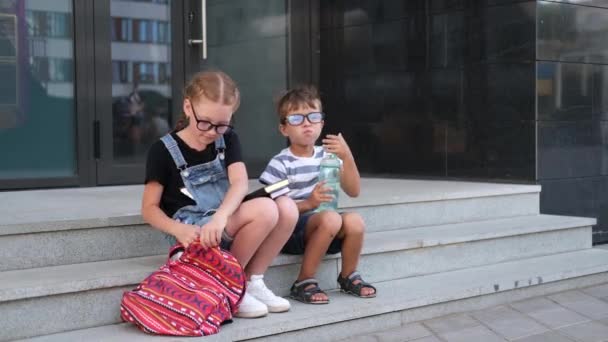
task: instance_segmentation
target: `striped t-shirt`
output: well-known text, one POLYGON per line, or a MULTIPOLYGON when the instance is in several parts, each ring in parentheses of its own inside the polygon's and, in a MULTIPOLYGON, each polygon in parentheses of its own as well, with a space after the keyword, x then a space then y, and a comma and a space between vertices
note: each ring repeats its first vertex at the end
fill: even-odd
POLYGON ((264 184, 271 184, 284 179, 288 179, 290 183, 289 185, 290 191, 288 196, 297 201, 306 199, 309 197, 318 181, 320 163, 325 154, 322 146, 314 146, 314 154, 310 157, 302 157, 296 156, 287 148, 283 149, 280 153, 273 157, 259 178, 260 182, 264 184))

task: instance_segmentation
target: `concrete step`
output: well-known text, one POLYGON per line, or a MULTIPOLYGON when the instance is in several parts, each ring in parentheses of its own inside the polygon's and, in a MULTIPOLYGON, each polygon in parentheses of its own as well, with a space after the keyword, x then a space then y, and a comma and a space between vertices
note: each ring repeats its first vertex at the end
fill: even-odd
MULTIPOLYGON (((360 268, 368 281, 377 282, 501 262, 509 260, 590 248, 591 242, 590 225, 594 224, 594 219, 540 215, 487 221, 446 225, 403 230, 369 233, 366 242, 360 268)), ((165 256, 152 256, 117 260, 0 272, 0 314, 12 318, 10 324, 21 330, 38 321, 49 322, 43 329, 56 329, 39 332, 46 333, 114 323, 118 321, 118 305, 122 292, 131 288, 164 262, 165 256), (67 308, 65 320, 54 321, 56 308, 67 308), (25 311, 27 319, 23 319, 25 311)), ((301 256, 280 255, 266 274, 267 284, 278 294, 285 295, 298 273, 301 256)), ((325 257, 317 275, 322 288, 335 289, 337 285, 335 281, 340 268, 339 254, 325 257)))
MULTIPOLYGON (((369 233, 366 237, 360 269, 370 281, 381 281, 457 269, 510 260, 591 248, 590 226, 594 224, 595 219, 549 215, 535 215, 479 222, 443 225, 402 230, 369 233), (386 269, 382 264, 389 264, 392 269, 386 269), (393 259, 402 261, 394 264, 393 259), (497 246, 497 241, 505 241, 497 246), (403 269, 395 268, 403 264, 403 269)), ((118 286, 135 284, 165 261, 166 254, 152 256, 20 270, 0 272, 0 301, 16 300, 118 286), (40 279, 45 279, 44 285, 40 279)), ((281 254, 274 260, 265 280, 279 293, 286 295, 300 263, 301 256, 281 254), (288 269, 293 266, 297 269, 293 273, 288 269)), ((340 253, 324 257, 324 266, 318 277, 324 290, 335 288, 335 281, 340 264, 340 253)))
MULTIPOLYGON (((0 192, 0 255, 0 271, 12 270, 146 256, 164 253, 167 247, 163 234, 145 225, 139 214, 142 186, 123 186, 71 189, 0 192)), ((355 210, 363 215, 369 232, 393 230, 407 228, 538 214, 539 186, 459 182, 370 179, 362 179, 362 196, 353 200, 344 195, 340 196, 340 207, 346 210, 355 210)), ((253 181, 249 187, 259 186, 253 181)))
POLYGON ((341 193, 340 206, 347 210, 352 209, 362 214, 368 227, 368 231, 379 231, 462 222, 480 221, 514 216, 539 214, 539 195, 541 190, 540 186, 508 184, 438 181, 375 179, 371 178, 362 180, 362 189, 360 198, 352 199, 341 193))
MULTIPOLYGON (((374 282, 434 273, 537 256, 587 249, 592 247, 591 226, 595 224, 595 219, 546 215, 533 215, 476 222, 441 225, 391 231, 373 232, 367 234, 361 259, 358 268, 368 281, 374 282)), ((266 274, 266 279, 278 294, 287 295, 291 285, 298 273, 301 257, 296 256, 280 255, 266 274)), ((336 279, 341 267, 341 258, 338 254, 327 256, 323 261, 317 276, 323 289, 332 289, 337 286, 336 279)))
MULTIPOLYGON (((511 300, 520 300, 528 297, 541 295, 606 281, 608 277, 608 251, 601 249, 590 249, 579 251, 526 259, 453 271, 376 283, 379 295, 373 299, 360 299, 334 292, 330 292, 331 304, 323 306, 313 306, 294 302, 290 312, 282 314, 273 314, 265 318, 253 320, 235 319, 234 323, 223 327, 219 334, 205 337, 205 341, 236 341, 252 339, 262 339, 266 341, 311 341, 326 341, 397 326, 407 321, 430 318, 459 310, 468 310, 490 306, 511 300)), ((117 324, 38 337, 29 341, 40 341, 188 341, 192 339, 168 337, 155 337, 142 333, 129 324, 117 324)), ((26 337, 28 329, 2 329, 2 339, 26 337)), ((14 316, 3 316, 9 319, 14 316)))

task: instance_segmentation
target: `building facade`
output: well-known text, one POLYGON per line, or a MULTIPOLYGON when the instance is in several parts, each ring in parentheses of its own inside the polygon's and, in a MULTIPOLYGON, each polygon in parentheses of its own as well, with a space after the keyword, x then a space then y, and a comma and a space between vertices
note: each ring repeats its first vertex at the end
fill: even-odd
POLYGON ((480 0, 231 0, 0 0, 0 190, 141 183, 147 147, 170 129, 181 111, 181 90, 188 77, 198 69, 219 68, 233 76, 240 85, 244 100, 233 121, 241 138, 250 177, 256 177, 269 158, 286 144, 278 132, 273 100, 287 87, 301 83, 314 83, 321 89, 327 115, 326 132, 342 132, 348 139, 364 176, 536 183, 542 185, 541 211, 545 213, 598 217, 593 241, 608 241, 608 39, 608 4, 603 0, 551 1, 480 0))

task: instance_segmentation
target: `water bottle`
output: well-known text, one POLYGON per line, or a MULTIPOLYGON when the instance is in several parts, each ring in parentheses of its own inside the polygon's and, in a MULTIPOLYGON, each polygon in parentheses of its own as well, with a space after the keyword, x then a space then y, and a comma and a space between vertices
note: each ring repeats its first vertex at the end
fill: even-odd
POLYGON ((334 153, 326 153, 320 164, 319 181, 325 181, 325 186, 331 189, 327 194, 331 194, 334 198, 329 202, 322 202, 316 211, 318 212, 326 210, 337 211, 338 197, 340 185, 340 161, 334 153))

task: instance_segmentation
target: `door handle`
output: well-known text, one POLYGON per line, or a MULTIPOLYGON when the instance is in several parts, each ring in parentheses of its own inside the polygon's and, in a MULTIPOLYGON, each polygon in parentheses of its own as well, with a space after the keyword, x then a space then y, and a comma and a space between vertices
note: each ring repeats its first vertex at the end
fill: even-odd
POLYGON ((188 45, 192 46, 195 45, 202 45, 202 58, 203 60, 207 59, 207 25, 206 4, 206 0, 201 0, 201 31, 202 35, 201 39, 188 39, 188 45))

